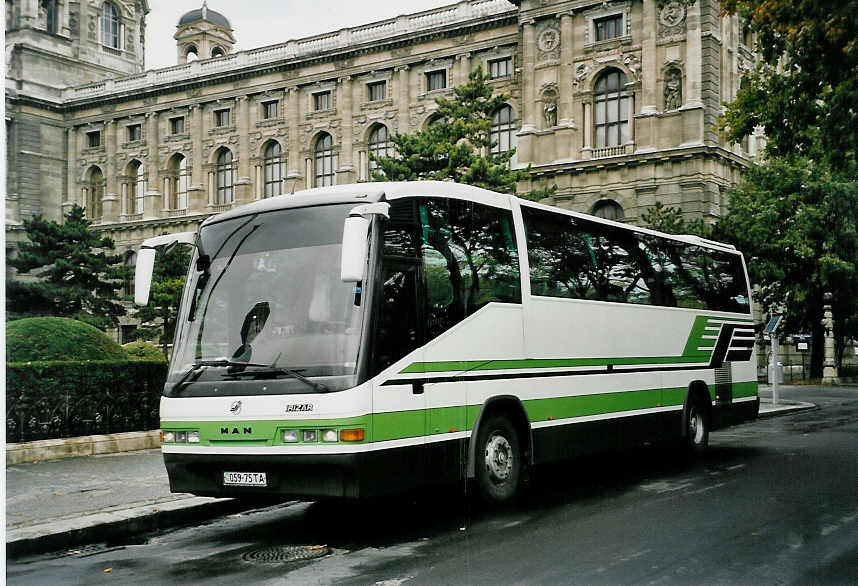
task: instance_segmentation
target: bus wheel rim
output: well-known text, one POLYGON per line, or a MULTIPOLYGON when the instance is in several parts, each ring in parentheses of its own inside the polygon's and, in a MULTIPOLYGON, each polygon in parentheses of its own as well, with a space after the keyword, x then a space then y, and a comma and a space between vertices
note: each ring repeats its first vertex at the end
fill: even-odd
POLYGON ((486 468, 492 481, 496 483, 502 483, 508 479, 513 465, 513 456, 511 444, 504 436, 497 434, 493 434, 489 439, 486 445, 485 458, 486 468))
POLYGON ((703 434, 704 427, 699 413, 696 408, 692 408, 689 414, 689 434, 692 440, 696 444, 701 443, 703 434))

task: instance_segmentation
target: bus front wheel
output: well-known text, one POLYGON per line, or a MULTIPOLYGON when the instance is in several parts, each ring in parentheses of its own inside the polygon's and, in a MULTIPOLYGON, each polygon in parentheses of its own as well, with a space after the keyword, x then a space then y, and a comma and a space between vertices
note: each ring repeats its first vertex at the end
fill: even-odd
POLYGON ((521 456, 518 435, 513 425, 504 416, 495 416, 480 425, 477 448, 476 474, 478 486, 483 499, 492 504, 502 504, 511 501, 516 495, 521 474, 521 456))

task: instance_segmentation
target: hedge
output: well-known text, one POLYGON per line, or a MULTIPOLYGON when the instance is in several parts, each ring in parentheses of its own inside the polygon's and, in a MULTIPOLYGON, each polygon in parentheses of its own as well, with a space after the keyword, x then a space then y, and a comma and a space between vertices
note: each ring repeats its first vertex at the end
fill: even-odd
POLYGON ((159 403, 167 373, 167 363, 162 361, 123 360, 119 361, 51 361, 16 363, 6 363, 6 443, 132 431, 152 430, 159 428, 159 403))
POLYGON ((6 322, 6 362, 89 360, 126 360, 128 357, 123 348, 100 330, 86 323, 69 318, 55 317, 35 317, 6 322))

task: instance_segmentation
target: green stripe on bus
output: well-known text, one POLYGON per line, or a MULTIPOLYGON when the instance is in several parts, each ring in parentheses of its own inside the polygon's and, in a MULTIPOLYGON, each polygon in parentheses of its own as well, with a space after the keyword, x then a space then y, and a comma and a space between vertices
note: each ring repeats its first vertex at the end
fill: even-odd
MULTIPOLYGON (((366 435, 363 443, 378 442, 452 433, 472 430, 483 404, 476 404, 381 413, 341 419, 232 421, 216 421, 194 422, 162 420, 160 429, 173 431, 200 430, 201 446, 248 446, 307 445, 300 442, 296 444, 283 444, 282 429, 338 429, 360 427, 365 429, 366 435), (245 433, 245 428, 251 428, 251 433, 245 433)), ((522 402, 531 423, 617 413, 662 407, 682 407, 687 393, 687 386, 538 399, 527 399, 522 402)), ((757 382, 733 383, 733 399, 757 396, 757 382)))
POLYGON ((398 374, 416 374, 442 372, 469 372, 473 371, 571 367, 604 366, 621 366, 659 364, 678 364, 706 362, 710 359, 708 354, 704 357, 691 356, 667 357, 627 357, 556 359, 511 359, 468 361, 413 362, 398 374))

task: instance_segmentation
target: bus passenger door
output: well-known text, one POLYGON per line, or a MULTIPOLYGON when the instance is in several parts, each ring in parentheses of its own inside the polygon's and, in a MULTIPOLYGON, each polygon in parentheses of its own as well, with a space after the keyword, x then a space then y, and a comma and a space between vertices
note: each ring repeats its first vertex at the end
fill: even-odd
POLYGON ((380 291, 375 307, 376 320, 373 347, 373 372, 388 374, 377 378, 373 390, 373 442, 386 447, 378 451, 373 459, 378 467, 378 478, 384 477, 391 490, 399 490, 420 485, 425 481, 425 465, 424 442, 426 430, 426 397, 423 373, 417 372, 424 361, 421 345, 421 317, 417 307, 419 276, 419 265, 407 258, 387 256, 383 259, 379 279, 380 291), (410 376, 403 376, 405 370, 410 376))

